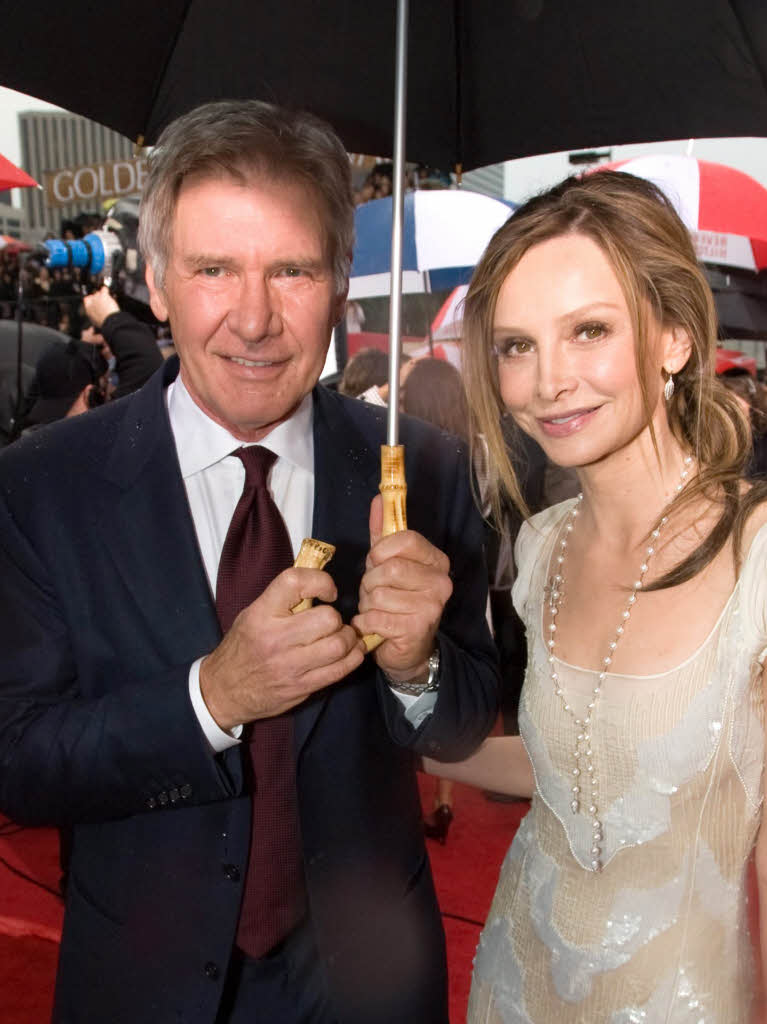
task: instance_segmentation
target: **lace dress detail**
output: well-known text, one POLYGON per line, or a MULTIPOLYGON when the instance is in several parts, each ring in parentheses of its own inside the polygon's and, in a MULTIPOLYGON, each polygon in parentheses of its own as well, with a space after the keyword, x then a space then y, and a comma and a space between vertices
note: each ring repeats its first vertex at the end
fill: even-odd
MULTIPOLYGON (((504 861, 496 893, 478 946, 468 1016, 471 1024, 748 1024, 753 959, 746 921, 745 873, 760 821, 764 734, 760 675, 767 648, 767 525, 755 535, 732 593, 711 633, 695 653, 674 669, 653 676, 607 675, 591 730, 591 745, 599 772, 603 835, 603 871, 590 870, 591 820, 571 811, 573 724, 554 695, 541 626, 544 583, 556 534, 573 503, 569 500, 543 512, 522 527, 517 544, 518 575, 512 595, 528 634, 528 665, 519 711, 520 730, 533 765, 538 788, 504 861)), ((597 673, 557 660, 560 682, 578 718, 590 699, 597 673)))

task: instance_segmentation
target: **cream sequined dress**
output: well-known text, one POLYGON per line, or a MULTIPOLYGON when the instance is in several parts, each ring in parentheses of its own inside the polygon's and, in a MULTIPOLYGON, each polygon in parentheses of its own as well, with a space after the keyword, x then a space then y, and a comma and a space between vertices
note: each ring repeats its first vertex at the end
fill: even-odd
MULTIPOLYGON (((542 631, 544 588, 555 538, 574 502, 566 501, 543 512, 522 527, 516 549, 518 572, 512 599, 527 628, 529 656, 519 715, 520 730, 535 771, 537 791, 503 864, 498 886, 477 951, 468 1017, 473 1024, 747 1024, 752 988, 752 953, 746 925, 745 870, 760 822, 764 736, 759 667, 767 652, 767 525, 755 535, 728 603, 705 642, 676 669, 651 676, 607 675, 591 727, 594 766, 600 779, 600 812, 604 832, 601 873, 591 871, 591 821, 570 809, 575 727, 553 692, 542 631)), ((558 661, 560 682, 578 718, 591 697, 596 673, 558 661)))

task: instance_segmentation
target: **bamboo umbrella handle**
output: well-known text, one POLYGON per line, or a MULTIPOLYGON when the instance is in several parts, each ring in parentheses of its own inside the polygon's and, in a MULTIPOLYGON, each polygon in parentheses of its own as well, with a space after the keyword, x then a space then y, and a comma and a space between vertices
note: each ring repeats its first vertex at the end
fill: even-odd
MULTIPOLYGON (((383 519, 382 536, 407 530, 406 509, 406 496, 407 488, 405 476, 404 445, 381 445, 381 481, 379 487, 383 500, 383 519)), ((305 538, 294 563, 295 567, 323 569, 335 553, 335 546, 312 538, 305 538)), ((368 652, 373 651, 383 642, 383 638, 377 634, 368 634, 362 638, 368 652)), ((311 608, 312 600, 306 597, 290 610, 295 614, 311 608)))
MULTIPOLYGON (((404 445, 381 445, 381 480, 379 488, 383 499, 383 536, 407 530, 406 509, 406 497, 407 487, 405 475, 404 445)), ((384 640, 377 634, 369 634, 362 637, 368 653, 375 650, 384 640)))
MULTIPOLYGON (((299 552, 294 562, 295 567, 323 569, 331 559, 336 550, 334 545, 311 538, 305 538, 302 542, 299 552)), ((305 598, 290 609, 295 614, 309 609, 312 604, 312 598, 305 598)))

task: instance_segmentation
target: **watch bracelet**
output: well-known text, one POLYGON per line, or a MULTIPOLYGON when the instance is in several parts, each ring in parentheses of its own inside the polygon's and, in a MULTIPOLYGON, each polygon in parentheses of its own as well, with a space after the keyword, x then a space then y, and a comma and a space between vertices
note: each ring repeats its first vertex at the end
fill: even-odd
POLYGON ((435 692, 438 688, 439 680, 440 657, 438 648, 431 653, 428 662, 428 678, 422 682, 415 682, 411 680, 395 680, 382 670, 389 686, 397 692, 411 696, 419 696, 427 692, 435 692))

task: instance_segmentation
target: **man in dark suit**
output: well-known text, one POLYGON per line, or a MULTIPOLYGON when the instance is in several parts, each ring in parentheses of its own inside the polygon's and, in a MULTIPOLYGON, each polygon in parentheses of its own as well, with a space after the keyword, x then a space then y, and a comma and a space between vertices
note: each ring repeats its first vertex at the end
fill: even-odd
POLYGON ((181 363, 172 359, 138 393, 10 446, 0 460, 0 808, 22 823, 73 826, 74 836, 54 1017, 59 1024, 265 1023, 444 1024, 447 1014, 444 939, 423 840, 415 769, 418 755, 461 760, 478 745, 494 721, 497 675, 486 620, 481 521, 471 499, 466 453, 424 424, 404 422, 410 530, 380 539, 379 447, 384 439, 384 412, 317 387, 332 328, 343 310, 354 229, 349 164, 340 142, 322 122, 253 101, 202 106, 168 127, 154 152, 142 204, 141 235, 153 311, 170 320, 181 363), (229 612, 231 582, 247 555, 259 567, 310 534, 338 547, 327 571, 273 567, 259 596, 229 612), (258 501, 270 540, 231 557, 230 539, 258 501), (249 450, 268 471, 250 498, 249 450), (372 657, 364 657, 362 633, 385 638, 372 657), (299 615, 290 611, 304 597, 319 602, 299 615))

